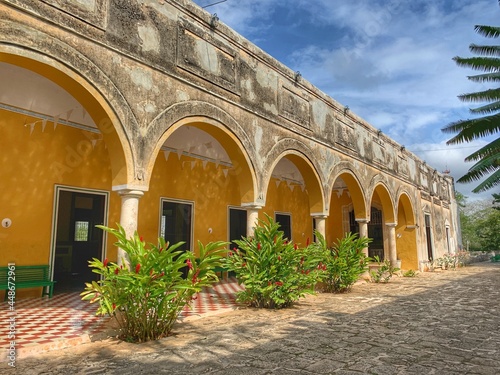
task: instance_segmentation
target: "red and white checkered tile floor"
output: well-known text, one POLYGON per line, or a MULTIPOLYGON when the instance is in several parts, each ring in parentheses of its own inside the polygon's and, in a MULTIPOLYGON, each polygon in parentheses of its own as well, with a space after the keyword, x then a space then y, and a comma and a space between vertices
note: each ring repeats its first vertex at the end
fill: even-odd
MULTIPOLYGON (((68 343, 72 340, 84 336, 90 336, 103 332, 108 326, 110 317, 99 317, 95 315, 96 305, 81 300, 79 293, 56 294, 51 298, 43 298, 20 300, 15 302, 16 349, 44 346, 65 347, 64 341, 68 343)), ((242 288, 233 277, 218 283, 212 288, 206 288, 196 296, 191 308, 186 308, 181 315, 181 319, 192 316, 202 316, 206 314, 236 308, 235 295, 242 288)), ((12 315, 9 310, 8 302, 1 302, 0 307, 0 352, 7 352, 10 342, 9 337, 9 319, 12 315)))

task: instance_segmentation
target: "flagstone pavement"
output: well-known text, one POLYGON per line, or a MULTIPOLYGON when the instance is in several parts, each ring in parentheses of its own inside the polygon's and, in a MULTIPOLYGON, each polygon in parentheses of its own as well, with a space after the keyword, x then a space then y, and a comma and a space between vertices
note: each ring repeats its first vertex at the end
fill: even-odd
POLYGON ((347 294, 320 294, 303 299, 292 308, 279 310, 261 310, 250 308, 233 309, 216 315, 203 315, 186 318, 176 323, 174 335, 158 341, 141 344, 126 343, 110 337, 63 349, 19 355, 16 359, 16 369, 10 369, 5 360, 0 365, 0 374, 173 374, 253 375, 276 374, 373 374, 429 374, 450 375, 454 374, 489 375, 500 375, 500 264, 484 262, 453 271, 429 272, 423 273, 414 278, 395 277, 387 284, 359 283, 347 294))

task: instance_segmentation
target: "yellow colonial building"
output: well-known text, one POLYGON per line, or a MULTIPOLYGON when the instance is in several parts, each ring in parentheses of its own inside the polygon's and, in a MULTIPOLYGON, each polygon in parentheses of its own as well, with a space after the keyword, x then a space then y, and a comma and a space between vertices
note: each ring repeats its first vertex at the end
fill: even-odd
MULTIPOLYGON (((0 0, 0 187, 0 266, 49 264, 57 293, 93 277, 86 262, 92 257, 117 261, 117 248, 96 225, 123 226, 130 235, 137 230, 146 241, 155 242, 160 235, 173 242, 186 241, 185 251, 196 251, 196 241, 233 240, 251 234, 257 218, 275 217, 290 240, 304 245, 317 229, 332 243, 349 231, 373 238, 368 254, 400 262, 403 269, 418 269, 422 262, 456 250, 460 240, 452 177, 440 173, 318 89, 188 0, 83 0, 70 2, 59 0, 0 0)), ((39 296, 40 290, 18 290, 18 297, 39 296)))

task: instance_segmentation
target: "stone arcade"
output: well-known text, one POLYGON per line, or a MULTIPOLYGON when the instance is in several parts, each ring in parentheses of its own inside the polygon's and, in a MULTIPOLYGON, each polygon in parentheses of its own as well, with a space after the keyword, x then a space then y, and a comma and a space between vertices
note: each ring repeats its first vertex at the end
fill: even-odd
POLYGON ((367 252, 400 262, 403 269, 419 269, 420 262, 456 251, 460 242, 453 179, 440 173, 248 41, 188 0, 0 0, 0 115, 1 181, 0 219, 9 218, 12 225, 0 227, 0 265, 15 262, 20 265, 50 264, 59 290, 89 277, 87 261, 91 257, 118 259, 114 241, 95 228, 95 224, 122 225, 131 234, 136 230, 149 242, 161 235, 172 241, 187 241, 186 249, 196 251, 195 241, 232 240, 251 234, 257 218, 274 217, 291 240, 304 245, 317 228, 331 243, 351 230, 375 239, 367 252))

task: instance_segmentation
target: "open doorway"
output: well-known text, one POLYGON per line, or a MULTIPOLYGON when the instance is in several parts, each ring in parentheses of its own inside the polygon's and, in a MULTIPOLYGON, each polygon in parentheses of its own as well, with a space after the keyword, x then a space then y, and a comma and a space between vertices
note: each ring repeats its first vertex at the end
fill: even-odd
POLYGON ((432 236, 431 217, 428 213, 424 215, 425 221, 425 228, 426 238, 427 250, 428 260, 430 261, 434 259, 433 253, 432 236))
POLYGON ((99 276, 91 271, 87 262, 93 258, 102 260, 104 240, 105 235, 103 230, 96 228, 96 226, 105 224, 107 202, 108 194, 104 193, 82 190, 75 190, 56 187, 56 204, 55 241, 53 261, 53 278, 56 282, 54 292, 71 292, 82 291, 86 282, 98 280, 99 276))

